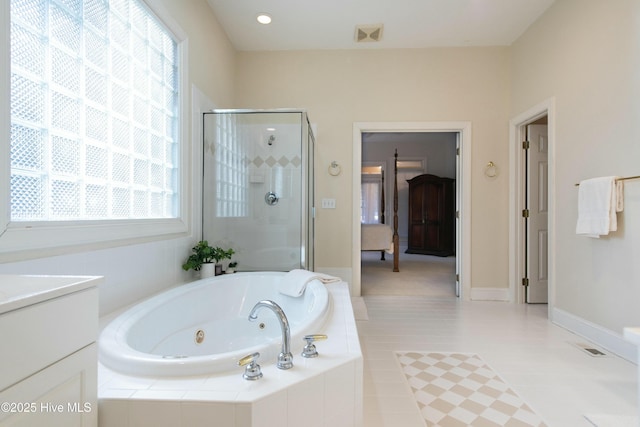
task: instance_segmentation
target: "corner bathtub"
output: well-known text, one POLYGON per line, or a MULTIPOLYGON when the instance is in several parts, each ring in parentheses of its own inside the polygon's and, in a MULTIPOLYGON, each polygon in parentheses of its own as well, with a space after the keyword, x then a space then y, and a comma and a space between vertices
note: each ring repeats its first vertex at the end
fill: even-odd
POLYGON ((261 353, 258 363, 267 362, 277 357, 281 349, 282 337, 281 327, 274 313, 264 309, 258 312, 258 321, 249 322, 248 314, 259 300, 269 299, 281 306, 289 321, 291 332, 291 345, 293 354, 302 348, 304 335, 318 332, 328 314, 330 299, 326 287, 318 281, 310 281, 302 297, 295 298, 280 294, 277 287, 284 274, 280 272, 262 272, 223 275, 201 280, 166 291, 131 308, 112 321, 103 331, 99 340, 99 356, 102 363, 113 370, 126 374, 149 376, 188 376, 233 371, 238 371, 238 359, 255 352, 261 353))
POLYGON ((99 427, 135 426, 140 427, 202 427, 214 425, 229 427, 271 427, 275 425, 298 425, 344 427, 362 427, 363 389, 363 362, 348 284, 341 282, 323 285, 312 282, 301 298, 286 297, 275 291, 275 286, 284 273, 260 272, 217 276, 171 289, 125 311, 116 318, 114 313, 100 319, 104 329, 99 341, 100 357, 98 368, 99 427), (281 332, 274 313, 266 309, 259 310, 257 322, 248 322, 248 312, 260 299, 270 299, 282 306, 291 324, 293 368, 284 371, 276 367, 277 354, 280 350, 281 332), (260 363, 264 377, 256 381, 243 380, 244 368, 236 365, 237 358, 256 350, 261 352, 260 363), (304 343, 300 336, 309 333, 325 333, 329 339, 316 343, 319 357, 307 359, 300 356, 304 343), (215 349, 200 352, 204 347, 193 344, 195 330, 205 330, 203 345, 212 345, 215 349), (162 358, 167 355, 188 357, 162 358), (261 322, 266 328, 258 329, 261 322))

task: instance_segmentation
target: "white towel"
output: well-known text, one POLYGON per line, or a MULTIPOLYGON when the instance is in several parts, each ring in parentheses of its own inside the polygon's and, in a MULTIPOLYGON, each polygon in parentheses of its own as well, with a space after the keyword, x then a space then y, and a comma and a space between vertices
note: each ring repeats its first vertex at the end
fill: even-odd
POLYGON ((318 280, 324 283, 332 283, 341 281, 340 278, 328 275, 301 269, 294 269, 284 275, 283 279, 278 286, 278 291, 285 295, 296 297, 302 296, 306 288, 307 284, 313 280, 318 280))
POLYGON ((624 208, 624 183, 621 179, 617 179, 616 182, 616 212, 622 212, 624 208))
POLYGON ((610 231, 617 231, 617 217, 616 212, 622 211, 623 205, 623 189, 622 182, 617 180, 617 177, 610 176, 585 180, 580 182, 578 200, 578 218, 576 228, 576 234, 596 238, 602 235, 608 235, 610 231))

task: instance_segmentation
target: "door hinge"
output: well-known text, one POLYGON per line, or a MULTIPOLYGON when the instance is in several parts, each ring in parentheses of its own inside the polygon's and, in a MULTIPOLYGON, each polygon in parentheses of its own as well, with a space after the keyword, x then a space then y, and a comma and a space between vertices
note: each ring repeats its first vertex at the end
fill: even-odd
POLYGON ((529 209, 523 209, 522 213, 522 217, 525 218, 529 218, 530 214, 530 213, 529 209))
POLYGON ((460 148, 457 147, 456 150, 456 155, 460 155, 460 148))
POLYGON ((526 278, 522 278, 522 286, 527 287, 529 286, 529 279, 525 277, 526 278))
POLYGON ((530 148, 530 142, 526 140, 522 142, 522 148, 526 150, 530 148))
POLYGON ((455 215, 456 219, 459 219, 460 217, 460 211, 456 211, 455 215))
POLYGON ((459 274, 456 274, 456 280, 455 278, 456 282, 459 282, 460 278, 459 274))

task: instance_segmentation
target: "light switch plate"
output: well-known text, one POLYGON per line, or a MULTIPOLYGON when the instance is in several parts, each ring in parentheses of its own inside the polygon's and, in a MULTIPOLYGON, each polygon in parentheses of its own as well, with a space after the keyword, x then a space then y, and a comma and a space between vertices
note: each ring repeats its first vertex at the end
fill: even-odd
POLYGON ((336 207, 336 200, 332 198, 323 198, 322 200, 321 207, 324 209, 335 209, 336 207))

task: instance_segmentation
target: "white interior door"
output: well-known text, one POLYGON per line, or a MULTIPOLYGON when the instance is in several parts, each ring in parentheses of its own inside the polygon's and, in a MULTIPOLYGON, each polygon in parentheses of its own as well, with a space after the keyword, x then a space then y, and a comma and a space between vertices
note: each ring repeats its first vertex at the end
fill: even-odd
POLYGON ((528 200, 529 217, 528 221, 527 240, 528 268, 527 275, 529 282, 527 289, 527 303, 548 303, 548 297, 548 156, 548 148, 547 125, 529 125, 527 130, 529 143, 528 158, 529 183, 528 200))

